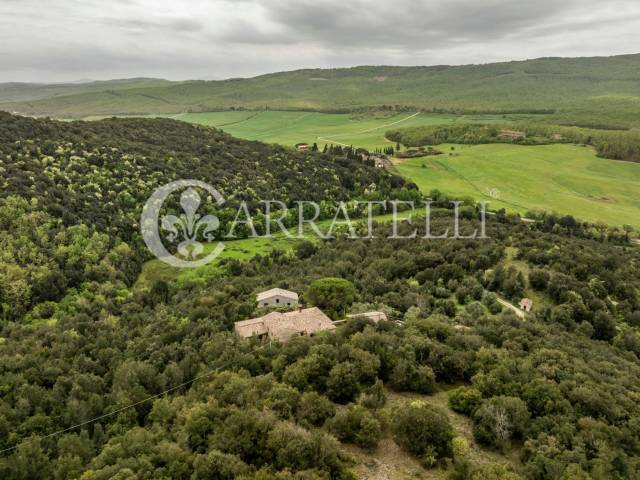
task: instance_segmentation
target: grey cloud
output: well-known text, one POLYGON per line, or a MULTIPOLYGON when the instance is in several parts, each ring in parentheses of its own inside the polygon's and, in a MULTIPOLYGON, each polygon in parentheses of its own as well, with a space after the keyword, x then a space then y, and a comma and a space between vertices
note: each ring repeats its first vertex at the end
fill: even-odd
POLYGON ((161 30, 165 32, 196 32, 202 30, 206 25, 204 21, 191 18, 170 18, 163 20, 141 19, 126 19, 120 18, 106 17, 99 20, 104 24, 117 27, 140 30, 140 31, 161 30))
POLYGON ((416 49, 425 44, 445 45, 450 42, 491 40, 504 36, 515 30, 534 25, 570 11, 584 2, 545 0, 530 2, 497 1, 479 2, 466 0, 419 2, 408 0, 400 0, 385 3, 360 0, 350 2, 338 1, 324 2, 319 6, 314 2, 307 0, 296 2, 277 0, 271 4, 270 17, 287 28, 293 37, 318 41, 332 45, 361 45, 416 49))
POLYGON ((0 57, 3 61, 0 80, 69 80, 81 77, 106 78, 129 76, 158 76, 175 79, 241 76, 299 68, 345 66, 363 64, 444 64, 474 63, 545 56, 580 56, 639 52, 640 4, 635 0, 564 0, 540 0, 533 2, 506 0, 396 0, 392 3, 373 0, 194 0, 185 3, 168 0, 118 0, 107 3, 97 0, 50 0, 44 4, 36 0, 0 1, 0 57))

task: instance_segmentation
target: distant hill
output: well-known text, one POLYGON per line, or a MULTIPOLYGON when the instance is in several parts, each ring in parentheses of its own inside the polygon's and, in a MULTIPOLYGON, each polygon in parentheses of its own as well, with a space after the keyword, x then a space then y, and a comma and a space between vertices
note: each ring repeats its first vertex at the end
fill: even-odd
POLYGON ((112 90, 122 90, 132 88, 145 88, 166 86, 173 83, 167 80, 150 78, 133 78, 131 79, 122 79, 103 81, 86 81, 70 83, 24 83, 20 82, 0 83, 0 103, 11 102, 27 102, 31 101, 78 94, 82 93, 101 92, 112 90))
POLYGON ((67 86, 69 94, 27 101, 0 103, 0 108, 25 114, 75 118, 93 115, 112 115, 196 112, 232 109, 285 109, 333 111, 352 111, 365 108, 389 106, 464 113, 479 112, 503 113, 510 112, 547 112, 553 114, 554 121, 588 126, 623 127, 640 127, 640 54, 609 57, 571 58, 547 58, 479 65, 415 67, 371 66, 337 69, 312 69, 270 74, 252 78, 209 81, 166 82, 155 85, 139 85, 131 84, 131 88, 89 88, 85 85, 67 86))

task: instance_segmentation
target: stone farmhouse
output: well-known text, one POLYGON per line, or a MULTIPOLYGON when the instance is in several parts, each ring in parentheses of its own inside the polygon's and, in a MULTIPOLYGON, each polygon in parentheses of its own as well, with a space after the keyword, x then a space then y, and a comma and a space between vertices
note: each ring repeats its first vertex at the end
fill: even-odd
POLYGON ((278 288, 274 288, 269 290, 258 293, 256 299, 258 307, 288 307, 298 305, 298 294, 294 292, 278 288))
POLYGON ((385 168, 391 163, 386 155, 378 153, 373 153, 375 154, 361 155, 362 160, 373 161, 375 168, 385 168))
POLYGON ((312 336, 321 331, 334 331, 336 327, 329 317, 316 307, 301 309, 285 313, 274 311, 264 316, 242 321, 235 322, 234 327, 235 332, 241 337, 246 339, 252 337, 267 338, 284 343, 294 336, 312 336))
POLYGON ((498 132, 497 136, 499 137, 508 138, 522 138, 526 137, 526 133, 522 131, 503 130, 498 132))

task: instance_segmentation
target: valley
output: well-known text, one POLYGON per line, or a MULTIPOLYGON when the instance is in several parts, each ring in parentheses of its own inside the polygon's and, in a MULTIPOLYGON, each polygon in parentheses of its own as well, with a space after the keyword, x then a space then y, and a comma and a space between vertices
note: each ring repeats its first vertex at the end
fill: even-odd
POLYGON ((428 193, 432 190, 439 190, 455 197, 468 197, 489 202, 491 210, 502 208, 525 215, 529 212, 544 211, 570 215, 594 223, 601 222, 614 226, 630 225, 640 229, 640 197, 637 192, 640 181, 640 163, 614 161, 597 157, 591 148, 566 144, 533 146, 509 145, 444 145, 437 146, 446 153, 438 156, 396 160, 394 166, 401 175, 417 184, 423 192, 428 193))
MULTIPOLYGON (((640 229, 640 198, 636 192, 640 179, 640 163, 614 161, 597 157, 592 148, 568 144, 536 145, 475 145, 444 144, 435 146, 445 154, 411 159, 393 159, 394 171, 416 184, 425 195, 436 189, 453 198, 469 198, 488 201, 492 210, 503 208, 512 213, 543 212, 572 215, 578 219, 615 226, 629 225, 640 229)), ((219 128, 237 137, 291 146, 301 142, 317 145, 321 151, 325 144, 363 148, 373 151, 396 145, 384 136, 389 129, 473 123, 478 124, 526 124, 537 119, 534 115, 453 115, 420 113, 391 115, 380 118, 342 114, 326 114, 314 112, 211 112, 171 116, 177 120, 219 128)))
MULTIPOLYGON (((141 78, 56 84, 0 83, 0 138, 0 477, 4 480, 498 480, 622 480, 640 478, 640 289, 640 145, 639 54, 610 57, 556 58, 457 66, 308 69, 215 81, 141 78), (307 224, 299 238, 289 238, 262 209, 264 200, 281 202, 283 227, 296 234, 300 222, 315 214, 324 232, 344 202, 358 234, 352 236, 340 219, 331 238, 319 238, 307 224), (470 234, 484 217, 479 201, 491 202, 483 238, 432 237, 452 228, 453 200, 459 200, 460 234, 470 234), (415 216, 400 210, 396 235, 389 236, 392 215, 379 204, 395 200, 418 205, 415 216), (210 264, 180 268, 162 262, 169 257, 196 260, 212 252, 217 241, 225 248, 210 264), (192 186, 156 196, 166 185, 193 178, 192 186), (377 203, 370 237, 363 202, 377 203), (433 200, 430 222, 424 222, 422 202, 433 200), (148 245, 150 233, 165 247, 160 254, 148 245), (226 200, 215 206, 213 188, 226 200)), ((131 20, 126 27, 139 34, 146 28, 162 28, 157 16, 152 26, 131 20)))
POLYGON ((605 57, 563 58, 541 58, 529 60, 481 64, 402 67, 392 66, 364 66, 329 69, 305 69, 241 78, 211 81, 168 81, 148 79, 135 79, 73 85, 51 90, 38 85, 12 85, 0 91, 0 110, 30 115, 74 119, 95 115, 109 116, 114 115, 175 114, 237 110, 264 110, 313 111, 329 113, 350 113, 359 111, 396 109, 457 114, 545 114, 554 123, 595 127, 618 128, 640 127, 640 107, 638 67, 640 54, 605 57))
POLYGON ((495 123, 535 117, 530 115, 465 115, 435 114, 420 112, 386 113, 382 112, 359 114, 331 114, 315 112, 258 111, 244 112, 216 112, 179 114, 171 117, 178 120, 215 127, 237 137, 290 146, 303 142, 310 144, 317 143, 321 150, 325 144, 349 146, 371 150, 381 149, 394 144, 385 139, 385 132, 390 128, 460 123, 495 123))

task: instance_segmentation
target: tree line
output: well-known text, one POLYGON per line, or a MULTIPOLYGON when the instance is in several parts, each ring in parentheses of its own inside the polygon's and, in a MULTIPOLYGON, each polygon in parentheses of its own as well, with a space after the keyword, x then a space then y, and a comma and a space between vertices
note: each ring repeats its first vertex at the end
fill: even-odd
POLYGON ((386 137, 390 140, 412 147, 450 143, 472 144, 507 143, 525 145, 539 145, 557 143, 573 143, 593 146, 599 156, 610 159, 640 162, 640 132, 628 130, 601 130, 523 122, 512 124, 461 124, 411 127, 386 132, 386 137), (504 137, 499 135, 503 130, 516 130, 526 132, 526 137, 516 138, 504 137))

